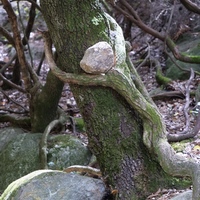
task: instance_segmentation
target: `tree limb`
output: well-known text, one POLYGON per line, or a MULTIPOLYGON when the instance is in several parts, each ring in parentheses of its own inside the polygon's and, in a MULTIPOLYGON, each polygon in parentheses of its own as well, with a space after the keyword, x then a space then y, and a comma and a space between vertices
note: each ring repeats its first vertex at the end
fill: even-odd
POLYGON ((125 0, 119 0, 124 6, 127 10, 127 11, 121 8, 116 4, 112 4, 114 8, 121 12, 123 14, 134 23, 141 29, 147 33, 157 38, 166 43, 168 47, 172 52, 175 58, 181 61, 189 63, 200 63, 200 56, 198 55, 189 55, 185 53, 180 52, 177 46, 169 36, 162 35, 161 33, 155 30, 143 23, 143 22, 137 14, 133 7, 131 7, 129 3, 125 0))
POLYGON ((13 38, 9 32, 4 28, 1 26, 0 27, 0 32, 8 41, 14 48, 15 46, 15 42, 13 38))
POLYGON ((10 3, 8 0, 2 0, 2 3, 8 15, 11 25, 12 25, 13 35, 15 42, 15 46, 19 61, 21 67, 22 77, 23 82, 24 80, 25 89, 28 90, 32 87, 31 80, 30 81, 30 76, 27 69, 27 64, 26 59, 24 54, 23 45, 21 39, 20 33, 18 29, 17 20, 17 18, 15 12, 14 12, 10 3))
POLYGON ((180 0, 181 3, 189 10, 195 13, 200 14, 200 7, 198 7, 198 5, 193 2, 192 2, 189 0, 180 0))

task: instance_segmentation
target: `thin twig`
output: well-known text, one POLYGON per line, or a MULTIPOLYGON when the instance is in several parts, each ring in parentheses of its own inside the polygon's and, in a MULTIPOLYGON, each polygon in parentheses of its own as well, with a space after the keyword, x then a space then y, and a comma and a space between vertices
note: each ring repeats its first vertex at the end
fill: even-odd
POLYGON ((40 71, 44 60, 45 58, 45 53, 43 51, 42 56, 40 60, 39 64, 37 68, 36 73, 39 77, 40 74, 40 71))
POLYGON ((3 66, 0 70, 0 73, 3 73, 12 63, 17 57, 17 55, 15 52, 14 56, 9 60, 11 61, 9 61, 4 65, 3 66))
POLYGON ((100 177, 102 176, 102 174, 100 170, 99 169, 88 166, 86 166, 74 165, 69 167, 65 169, 64 168, 64 172, 70 173, 71 172, 87 173, 100 177))
POLYGON ((194 78, 194 72, 192 68, 191 69, 190 68, 191 72, 189 80, 187 81, 186 88, 186 95, 185 93, 186 98, 186 102, 184 108, 184 113, 186 124, 185 122, 185 127, 183 131, 177 134, 184 134, 188 132, 190 124, 190 119, 188 114, 188 110, 190 103, 190 87, 191 83, 194 78))
POLYGON ((140 70, 138 69, 145 64, 148 58, 150 58, 150 46, 148 42, 147 44, 148 50, 147 51, 148 53, 144 60, 136 67, 136 70, 140 70))
MULTIPOLYGON (((17 1, 17 7, 19 15, 19 20, 21 24, 23 33, 24 34, 24 38, 22 39, 23 45, 27 45, 28 47, 28 52, 30 57, 31 63, 32 69, 33 67, 33 59, 29 43, 28 41, 29 39, 30 32, 28 34, 27 29, 25 31, 25 29, 22 18, 20 9, 19 5, 19 1, 17 1)), ((29 17, 29 22, 30 20, 30 15, 29 17)), ((27 27, 29 24, 28 22, 28 24, 27 27)), ((28 30, 30 31, 32 30, 28 30)))
MULTIPOLYGON (((170 12, 170 17, 168 21, 167 27, 166 34, 169 35, 169 30, 171 25, 172 19, 174 13, 176 0, 174 0, 174 2, 171 13, 170 12)), ((166 37, 164 42, 165 44, 166 46, 166 37)))
POLYGON ((4 28, 1 26, 0 27, 0 32, 8 41, 14 48, 15 46, 15 42, 13 38, 9 32, 4 28))
POLYGON ((7 99, 15 104, 20 107, 27 112, 29 112, 26 108, 11 98, 0 88, 0 92, 2 92, 7 99))
POLYGON ((17 89, 18 90, 23 93, 27 93, 26 90, 25 90, 21 87, 15 84, 6 78, 0 73, 0 81, 2 79, 4 82, 13 88, 17 89))

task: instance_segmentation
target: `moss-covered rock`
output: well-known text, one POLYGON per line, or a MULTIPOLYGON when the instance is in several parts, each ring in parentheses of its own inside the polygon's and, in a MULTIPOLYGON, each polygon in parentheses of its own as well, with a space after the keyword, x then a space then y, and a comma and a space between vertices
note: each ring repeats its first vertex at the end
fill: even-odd
POLYGON ((48 167, 51 169, 57 169, 61 170, 72 165, 78 164, 81 165, 87 165, 89 162, 92 156, 90 152, 87 148, 80 140, 69 135, 55 135, 50 137, 48 141, 49 143, 48 148, 49 146, 48 155, 48 167))
MULTIPOLYGON (((25 133, 23 130, 14 128, 7 128, 0 131, 0 170, 0 193, 12 182, 17 179, 33 171, 40 169, 40 160, 39 149, 40 141, 42 137, 41 133, 32 134, 30 133, 25 133)), ((91 155, 91 154, 87 147, 83 145, 81 141, 71 136, 67 135, 53 135, 49 137, 48 144, 48 163, 50 169, 62 169, 74 164, 81 165, 88 165, 91 155)))
POLYGON ((70 174, 65 173, 60 171, 48 170, 39 170, 31 173, 11 183, 4 192, 0 198, 0 200, 28 200, 32 199, 43 200, 75 200, 81 199, 82 200, 90 200, 88 199, 97 200, 102 199, 105 193, 106 188, 102 180, 70 173, 70 174))
MULTIPOLYGON (((168 59, 166 64, 167 66, 166 76, 174 80, 178 80, 177 79, 181 80, 185 80, 189 78, 190 74, 190 69, 191 67, 196 71, 200 72, 200 64, 193 64, 182 62, 177 60, 176 62, 183 70, 179 69, 170 59, 168 59), (184 71, 185 69, 189 71, 184 71)), ((199 55, 200 57, 200 38, 191 37, 191 34, 185 36, 177 43, 178 47, 181 52, 185 52, 185 54, 192 55, 199 55)))

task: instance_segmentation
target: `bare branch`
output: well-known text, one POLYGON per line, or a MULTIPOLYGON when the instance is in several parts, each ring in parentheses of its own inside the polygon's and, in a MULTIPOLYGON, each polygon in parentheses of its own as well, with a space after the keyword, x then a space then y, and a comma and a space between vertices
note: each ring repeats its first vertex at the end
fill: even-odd
POLYGON ((198 55, 188 55, 180 52, 177 46, 169 36, 162 35, 161 33, 155 30, 143 23, 143 22, 136 13, 137 12, 133 9, 135 8, 130 9, 130 4, 125 0, 120 0, 120 1, 128 11, 124 10, 117 5, 113 4, 113 7, 119 11, 123 14, 140 28, 147 33, 157 38, 166 43, 168 47, 172 52, 175 58, 181 61, 189 63, 200 63, 200 56, 198 55))
POLYGON ((134 23, 140 28, 144 31, 157 38, 161 40, 162 41, 164 41, 165 38, 166 37, 157 31, 149 27, 145 24, 142 21, 139 17, 140 16, 136 15, 136 11, 132 8, 130 11, 130 5, 124 0, 119 1, 128 9, 130 13, 129 13, 118 6, 116 5, 114 5, 114 8, 121 12, 123 14, 134 23))
POLYGON ((58 110, 59 118, 60 119, 53 120, 46 128, 43 134, 41 141, 40 151, 41 163, 41 168, 44 169, 48 169, 47 162, 47 139, 49 135, 49 134, 52 130, 55 127, 60 124, 63 125, 66 123, 67 119, 67 117, 65 113, 60 109, 58 110))
POLYGON ((194 72, 192 68, 191 69, 190 68, 191 72, 189 80, 187 81, 186 90, 186 96, 185 94, 186 98, 186 102, 184 108, 184 113, 186 122, 185 129, 181 132, 176 134, 184 134, 188 132, 190 124, 190 118, 189 120, 188 110, 190 103, 190 85, 194 78, 194 72))
POLYGON ((24 93, 26 93, 26 90, 25 90, 21 87, 15 84, 7 79, 0 73, 0 79, 1 79, 7 84, 14 88, 15 88, 21 92, 24 93))
POLYGON ((7 0, 2 0, 3 5, 8 15, 11 25, 12 25, 13 35, 15 42, 15 46, 17 53, 19 61, 21 67, 22 77, 23 82, 24 80, 25 89, 28 90, 32 87, 32 86, 29 73, 27 69, 27 64, 26 59, 24 54, 23 45, 21 39, 20 33, 18 29, 17 22, 17 17, 14 11, 13 10, 11 5, 9 1, 7 0))
POLYGON ((8 31, 1 26, 0 27, 0 34, 4 36, 13 47, 15 47, 15 43, 13 38, 8 31))
POLYGON ((189 10, 195 13, 200 14, 200 7, 198 7, 198 5, 193 2, 192 2, 189 0, 180 0, 181 3, 189 10))
POLYGON ((1 67, 0 72, 1 73, 3 73, 12 63, 16 58, 18 56, 16 54, 9 60, 11 61, 9 61, 4 65, 1 67))
POLYGON ((23 106, 11 98, 0 88, 0 90, 8 100, 12 102, 23 109, 26 113, 27 112, 29 111, 23 106))

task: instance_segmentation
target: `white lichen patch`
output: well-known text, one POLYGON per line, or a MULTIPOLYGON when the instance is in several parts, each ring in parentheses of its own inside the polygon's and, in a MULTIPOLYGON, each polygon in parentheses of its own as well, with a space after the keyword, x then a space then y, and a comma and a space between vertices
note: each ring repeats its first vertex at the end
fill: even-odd
POLYGON ((101 41, 90 47, 86 50, 82 60, 81 59, 80 65, 83 70, 87 73, 94 74, 103 74, 110 70, 114 65, 115 63, 115 56, 111 46, 106 42, 102 41, 101 41))
POLYGON ((96 25, 96 26, 100 24, 103 20, 103 17, 101 16, 97 17, 95 17, 91 20, 92 22, 92 24, 96 25))

